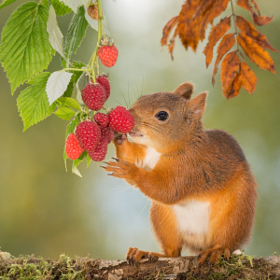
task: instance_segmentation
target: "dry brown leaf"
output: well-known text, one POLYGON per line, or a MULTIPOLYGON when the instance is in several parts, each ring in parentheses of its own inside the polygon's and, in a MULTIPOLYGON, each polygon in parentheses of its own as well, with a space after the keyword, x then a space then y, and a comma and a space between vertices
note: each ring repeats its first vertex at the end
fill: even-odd
POLYGON ((187 50, 189 46, 195 51, 196 51, 199 41, 203 41, 205 37, 205 32, 208 24, 213 22, 213 20, 225 10, 230 0, 193 0, 191 1, 187 1, 182 7, 179 17, 179 22, 177 27, 179 36, 182 42, 187 50))
POLYGON ((187 50, 190 46, 195 52, 200 38, 201 25, 202 15, 208 7, 212 0, 194 0, 192 1, 186 1, 182 7, 181 11, 179 15, 179 22, 177 27, 179 36, 183 45, 187 50))
POLYGON ((242 80, 242 85, 246 91, 250 92, 248 93, 253 93, 255 90, 257 82, 257 78, 253 71, 252 71, 248 65, 244 60, 240 65, 240 73, 242 80))
POLYGON ((255 8, 259 16, 260 16, 260 10, 255 0, 251 0, 251 1, 255 8))
POLYGON ((237 34, 237 41, 240 46, 241 46, 245 53, 251 61, 261 68, 272 72, 276 74, 274 62, 269 53, 266 51, 260 46, 250 37, 249 37, 242 33, 237 34))
POLYGON ((222 13, 227 7, 230 0, 214 0, 212 1, 211 2, 211 9, 208 9, 206 15, 205 13, 204 18, 201 29, 202 34, 201 35, 202 40, 203 40, 205 35, 205 31, 209 23, 211 23, 212 24, 214 19, 222 13))
POLYGON ((273 17, 263 16, 259 16, 254 13, 253 13, 252 17, 255 24, 259 26, 267 25, 268 24, 272 21, 273 17))
POLYGON ((168 39, 173 28, 177 25, 179 16, 174 16, 176 17, 171 18, 164 27, 163 30, 163 34, 161 40, 161 46, 167 45, 168 39))
POLYGON ((229 97, 233 95, 233 90, 234 80, 236 84, 237 82, 235 80, 238 74, 240 61, 236 51, 231 51, 233 52, 228 53, 223 60, 221 66, 221 80, 223 92, 226 98, 231 98, 229 97))
POLYGON ((241 16, 236 16, 236 22, 237 26, 241 32, 245 34, 246 36, 250 37, 255 40, 258 44, 264 48, 270 49, 271 50, 275 52, 278 52, 278 50, 277 50, 270 45, 266 37, 262 34, 249 22, 241 16))
POLYGON ((208 42, 203 52, 205 54, 206 58, 206 67, 208 67, 211 62, 213 58, 213 51, 214 47, 216 44, 224 35, 229 29, 231 25, 231 18, 229 17, 225 17, 227 18, 222 19, 217 25, 212 27, 208 40, 208 42))
POLYGON ((242 79, 240 71, 239 73, 236 73, 236 75, 231 85, 228 89, 226 93, 224 92, 223 92, 228 100, 239 95, 240 90, 242 85, 242 79))
POLYGON ((233 47, 235 43, 234 34, 232 33, 228 34, 227 34, 224 36, 219 44, 217 51, 217 56, 213 70, 212 77, 212 82, 213 86, 215 82, 215 78, 214 78, 216 74, 218 69, 218 65, 226 53, 233 47))
POLYGON ((262 16, 261 17, 259 8, 255 0, 252 0, 252 3, 258 14, 256 14, 253 8, 248 0, 238 0, 236 4, 250 12, 252 18, 255 24, 261 26, 269 24, 272 21, 273 17, 262 16))

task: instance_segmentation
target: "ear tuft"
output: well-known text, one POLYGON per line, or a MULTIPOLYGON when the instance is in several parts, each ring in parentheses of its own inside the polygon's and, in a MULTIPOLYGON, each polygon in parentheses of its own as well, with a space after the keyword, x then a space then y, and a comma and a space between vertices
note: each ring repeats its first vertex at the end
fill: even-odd
POLYGON ((187 99, 191 99, 190 98, 193 92, 193 84, 189 83, 190 82, 187 82, 183 83, 176 88, 173 93, 177 93, 181 95, 183 97, 187 99))
POLYGON ((209 92, 204 92, 202 93, 201 93, 191 100, 189 102, 189 110, 193 112, 196 115, 201 116, 204 112, 206 105, 206 100, 208 93, 209 92))

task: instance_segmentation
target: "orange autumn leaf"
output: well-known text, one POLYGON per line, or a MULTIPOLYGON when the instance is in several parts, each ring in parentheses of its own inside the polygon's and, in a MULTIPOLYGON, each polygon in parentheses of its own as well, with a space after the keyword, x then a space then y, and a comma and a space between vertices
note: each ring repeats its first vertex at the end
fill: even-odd
POLYGON ((230 0, 195 0, 191 1, 186 1, 179 15, 179 22, 177 27, 179 36, 183 45, 187 50, 189 46, 195 51, 196 51, 199 41, 203 41, 205 37, 205 32, 208 24, 213 22, 213 20, 225 10, 230 0))
POLYGON ((248 65, 244 60, 240 65, 240 73, 242 80, 242 85, 246 91, 250 92, 248 93, 253 93, 255 90, 257 82, 257 78, 253 71, 252 71, 248 65))
POLYGON ((163 30, 163 34, 161 40, 161 44, 162 46, 167 45, 168 39, 173 28, 177 25, 178 21, 178 16, 176 16, 174 17, 168 21, 166 25, 164 26, 163 30))
POLYGON ((273 17, 263 16, 258 16, 254 13, 252 16, 253 20, 255 24, 261 26, 269 24, 272 21, 273 17))
POLYGON ((255 0, 252 0, 252 3, 258 14, 256 14, 254 10, 249 1, 250 0, 238 0, 237 3, 237 5, 245 9, 250 12, 252 18, 255 24, 261 26, 269 24, 272 21, 273 17, 262 16, 261 17, 259 8, 255 0))
POLYGON ((241 16, 236 16, 236 22, 237 26, 241 32, 245 34, 246 36, 250 37, 255 40, 258 44, 264 48, 270 49, 271 50, 275 52, 278 52, 278 50, 277 50, 270 45, 266 37, 262 34, 249 22, 241 16))
POLYGON ((231 21, 230 17, 225 17, 227 18, 222 19, 217 25, 212 27, 208 40, 208 42, 203 52, 205 54, 206 58, 206 67, 208 67, 211 62, 213 58, 213 51, 214 47, 216 44, 224 35, 229 29, 231 25, 231 21))
POLYGON ((215 78, 214 78, 218 70, 218 65, 226 53, 234 46, 235 42, 234 35, 233 33, 230 33, 225 35, 219 44, 217 51, 217 56, 213 70, 212 77, 212 82, 213 86, 215 82, 215 78))
POLYGON ((260 46, 250 37, 249 37, 242 33, 237 34, 237 41, 240 46, 241 46, 245 53, 251 61, 261 68, 272 72, 276 74, 274 62, 269 53, 266 51, 260 46))
POLYGON ((240 90, 242 85, 242 77, 240 72, 238 73, 236 73, 236 75, 232 83, 228 89, 226 93, 224 92, 225 95, 227 99, 230 99, 239 95, 240 90))
POLYGON ((221 66, 221 80, 223 92, 226 98, 230 98, 234 96, 232 91, 233 91, 234 80, 236 84, 237 83, 236 78, 238 74, 240 61, 236 51, 232 51, 227 54, 223 60, 221 66))

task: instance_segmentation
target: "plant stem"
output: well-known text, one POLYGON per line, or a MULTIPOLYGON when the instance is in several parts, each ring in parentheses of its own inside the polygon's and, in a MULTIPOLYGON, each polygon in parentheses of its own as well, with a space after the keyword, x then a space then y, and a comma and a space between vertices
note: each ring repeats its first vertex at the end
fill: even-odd
MULTIPOLYGON (((98 62, 96 61, 97 55, 97 50, 98 50, 101 43, 102 25, 102 15, 101 0, 97 0, 98 12, 98 33, 97 44, 94 52, 91 58, 90 63, 92 75, 93 83, 95 83, 96 82, 94 69, 95 63, 95 61, 98 66, 98 62)), ((99 71, 99 67, 97 67, 98 73, 99 71)))
POLYGON ((238 52, 240 52, 239 50, 239 46, 237 42, 237 37, 238 33, 236 23, 236 16, 234 12, 234 9, 233 0, 229 0, 231 1, 231 5, 232 15, 234 26, 235 31, 234 36, 235 36, 236 48, 238 52))

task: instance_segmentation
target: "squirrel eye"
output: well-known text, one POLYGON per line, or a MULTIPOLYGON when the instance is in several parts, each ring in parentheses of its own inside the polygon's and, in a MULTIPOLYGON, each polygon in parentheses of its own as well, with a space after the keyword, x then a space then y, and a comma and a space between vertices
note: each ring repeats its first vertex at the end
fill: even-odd
POLYGON ((167 112, 165 111, 159 111, 155 116, 158 120, 163 121, 167 120, 168 116, 169 116, 167 112))

